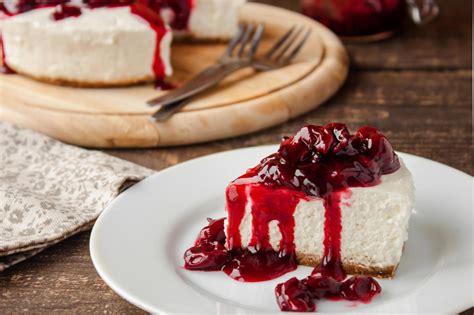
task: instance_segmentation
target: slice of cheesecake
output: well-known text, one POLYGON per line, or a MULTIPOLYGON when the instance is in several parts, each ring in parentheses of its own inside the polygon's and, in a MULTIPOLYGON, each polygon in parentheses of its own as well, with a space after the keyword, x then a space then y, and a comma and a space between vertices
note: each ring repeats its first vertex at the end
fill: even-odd
POLYGON ((3 67, 40 80, 57 84, 96 87, 130 85, 155 80, 160 80, 172 74, 172 68, 170 62, 170 49, 173 31, 183 37, 199 40, 218 40, 230 38, 238 29, 238 11, 244 0, 170 0, 160 1, 138 0, 91 0, 85 1, 36 0, 23 2, 10 2, 0 5, 1 12, 0 24, 3 67))
POLYGON ((411 174, 392 148, 388 140, 374 128, 361 128, 352 136, 343 124, 331 124, 323 127, 309 125, 303 128, 292 137, 284 139, 278 152, 262 160, 259 164, 231 183, 226 190, 226 209, 227 217, 225 225, 226 245, 229 250, 244 249, 254 253, 271 249, 284 256, 293 252, 300 264, 311 266, 324 266, 316 269, 313 273, 323 272, 330 269, 342 279, 344 273, 369 275, 379 277, 393 277, 400 261, 404 244, 407 239, 407 232, 410 215, 414 202, 414 188, 411 174))
POLYGON ((218 220, 208 219, 208 226, 202 229, 195 243, 184 254, 184 267, 189 270, 212 271, 221 270, 235 280, 248 282, 263 281, 273 279, 296 269, 298 263, 315 267, 310 275, 303 279, 292 278, 276 286, 275 295, 277 303, 282 311, 314 312, 316 308, 315 300, 328 299, 369 302, 383 291, 374 277, 393 277, 398 266, 407 237, 408 224, 414 201, 414 188, 411 174, 395 152, 386 137, 373 128, 364 126, 351 135, 344 124, 332 123, 325 126, 306 125, 293 136, 284 138, 277 152, 266 157, 256 166, 229 184, 226 190, 226 217, 218 220), (347 273, 356 275, 347 278, 347 273))

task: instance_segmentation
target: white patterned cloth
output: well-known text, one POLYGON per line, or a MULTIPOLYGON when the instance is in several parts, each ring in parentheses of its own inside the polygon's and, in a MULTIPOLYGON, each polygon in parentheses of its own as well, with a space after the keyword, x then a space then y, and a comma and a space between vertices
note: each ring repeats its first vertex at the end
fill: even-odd
POLYGON ((81 231, 89 229, 102 210, 123 190, 153 173, 154 171, 114 157, 95 151, 78 148, 58 141, 30 130, 22 129, 7 123, 0 122, 0 271, 38 253, 47 247, 81 231))

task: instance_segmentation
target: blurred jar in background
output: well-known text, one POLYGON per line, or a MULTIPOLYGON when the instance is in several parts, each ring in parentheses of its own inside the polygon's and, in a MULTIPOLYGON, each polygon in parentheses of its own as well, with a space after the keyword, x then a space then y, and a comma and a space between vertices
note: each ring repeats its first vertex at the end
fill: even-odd
POLYGON ((413 20, 417 24, 424 24, 438 15, 439 9, 434 0, 425 0, 421 1, 413 0, 301 0, 302 12, 306 15, 315 19, 331 29, 342 38, 360 41, 372 41, 384 39, 393 35, 400 27, 404 17, 408 12, 413 20))

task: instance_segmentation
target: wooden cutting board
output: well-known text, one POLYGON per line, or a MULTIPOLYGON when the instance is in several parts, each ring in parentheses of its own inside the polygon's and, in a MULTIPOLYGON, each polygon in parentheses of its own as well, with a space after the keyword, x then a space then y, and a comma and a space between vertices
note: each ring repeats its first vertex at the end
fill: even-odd
MULTIPOLYGON (((317 107, 337 91, 347 76, 348 68, 348 58, 344 48, 336 36, 322 25, 297 13, 262 4, 247 3, 242 10, 241 19, 248 22, 264 22, 266 27, 264 39, 259 52, 263 52, 293 25, 310 27, 313 31, 307 43, 292 65, 278 70, 257 74, 251 69, 245 69, 228 78, 217 87, 198 97, 182 111, 163 123, 152 122, 148 116, 157 109, 146 106, 145 101, 164 92, 158 92, 150 85, 121 88, 94 89, 57 86, 44 83, 19 75, 0 75, 0 120, 12 122, 20 126, 33 129, 69 143, 87 147, 111 148, 122 147, 151 147, 190 144, 225 138, 249 133, 282 123, 317 107)), ((225 44, 174 43, 172 50, 172 63, 174 68, 173 83, 182 83, 213 62, 225 51, 225 44)))

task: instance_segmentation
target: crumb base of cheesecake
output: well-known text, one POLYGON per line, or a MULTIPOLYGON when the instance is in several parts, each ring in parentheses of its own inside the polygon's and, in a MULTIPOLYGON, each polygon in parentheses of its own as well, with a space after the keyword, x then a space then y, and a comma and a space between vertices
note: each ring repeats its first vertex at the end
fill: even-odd
MULTIPOLYGON (((343 267, 347 274, 356 275, 361 275, 374 277, 379 278, 393 278, 397 269, 398 265, 394 265, 385 267, 377 267, 360 264, 350 263, 343 263, 343 267)), ((303 254, 297 254, 297 260, 299 264, 311 267, 316 267, 320 264, 321 258, 303 254)))
POLYGON ((56 77, 41 76, 33 75, 29 73, 23 71, 14 66, 8 65, 15 73, 41 82, 55 85, 62 86, 82 88, 105 88, 124 87, 131 86, 153 82, 155 78, 151 75, 137 78, 121 80, 107 81, 87 81, 67 79, 56 77))

